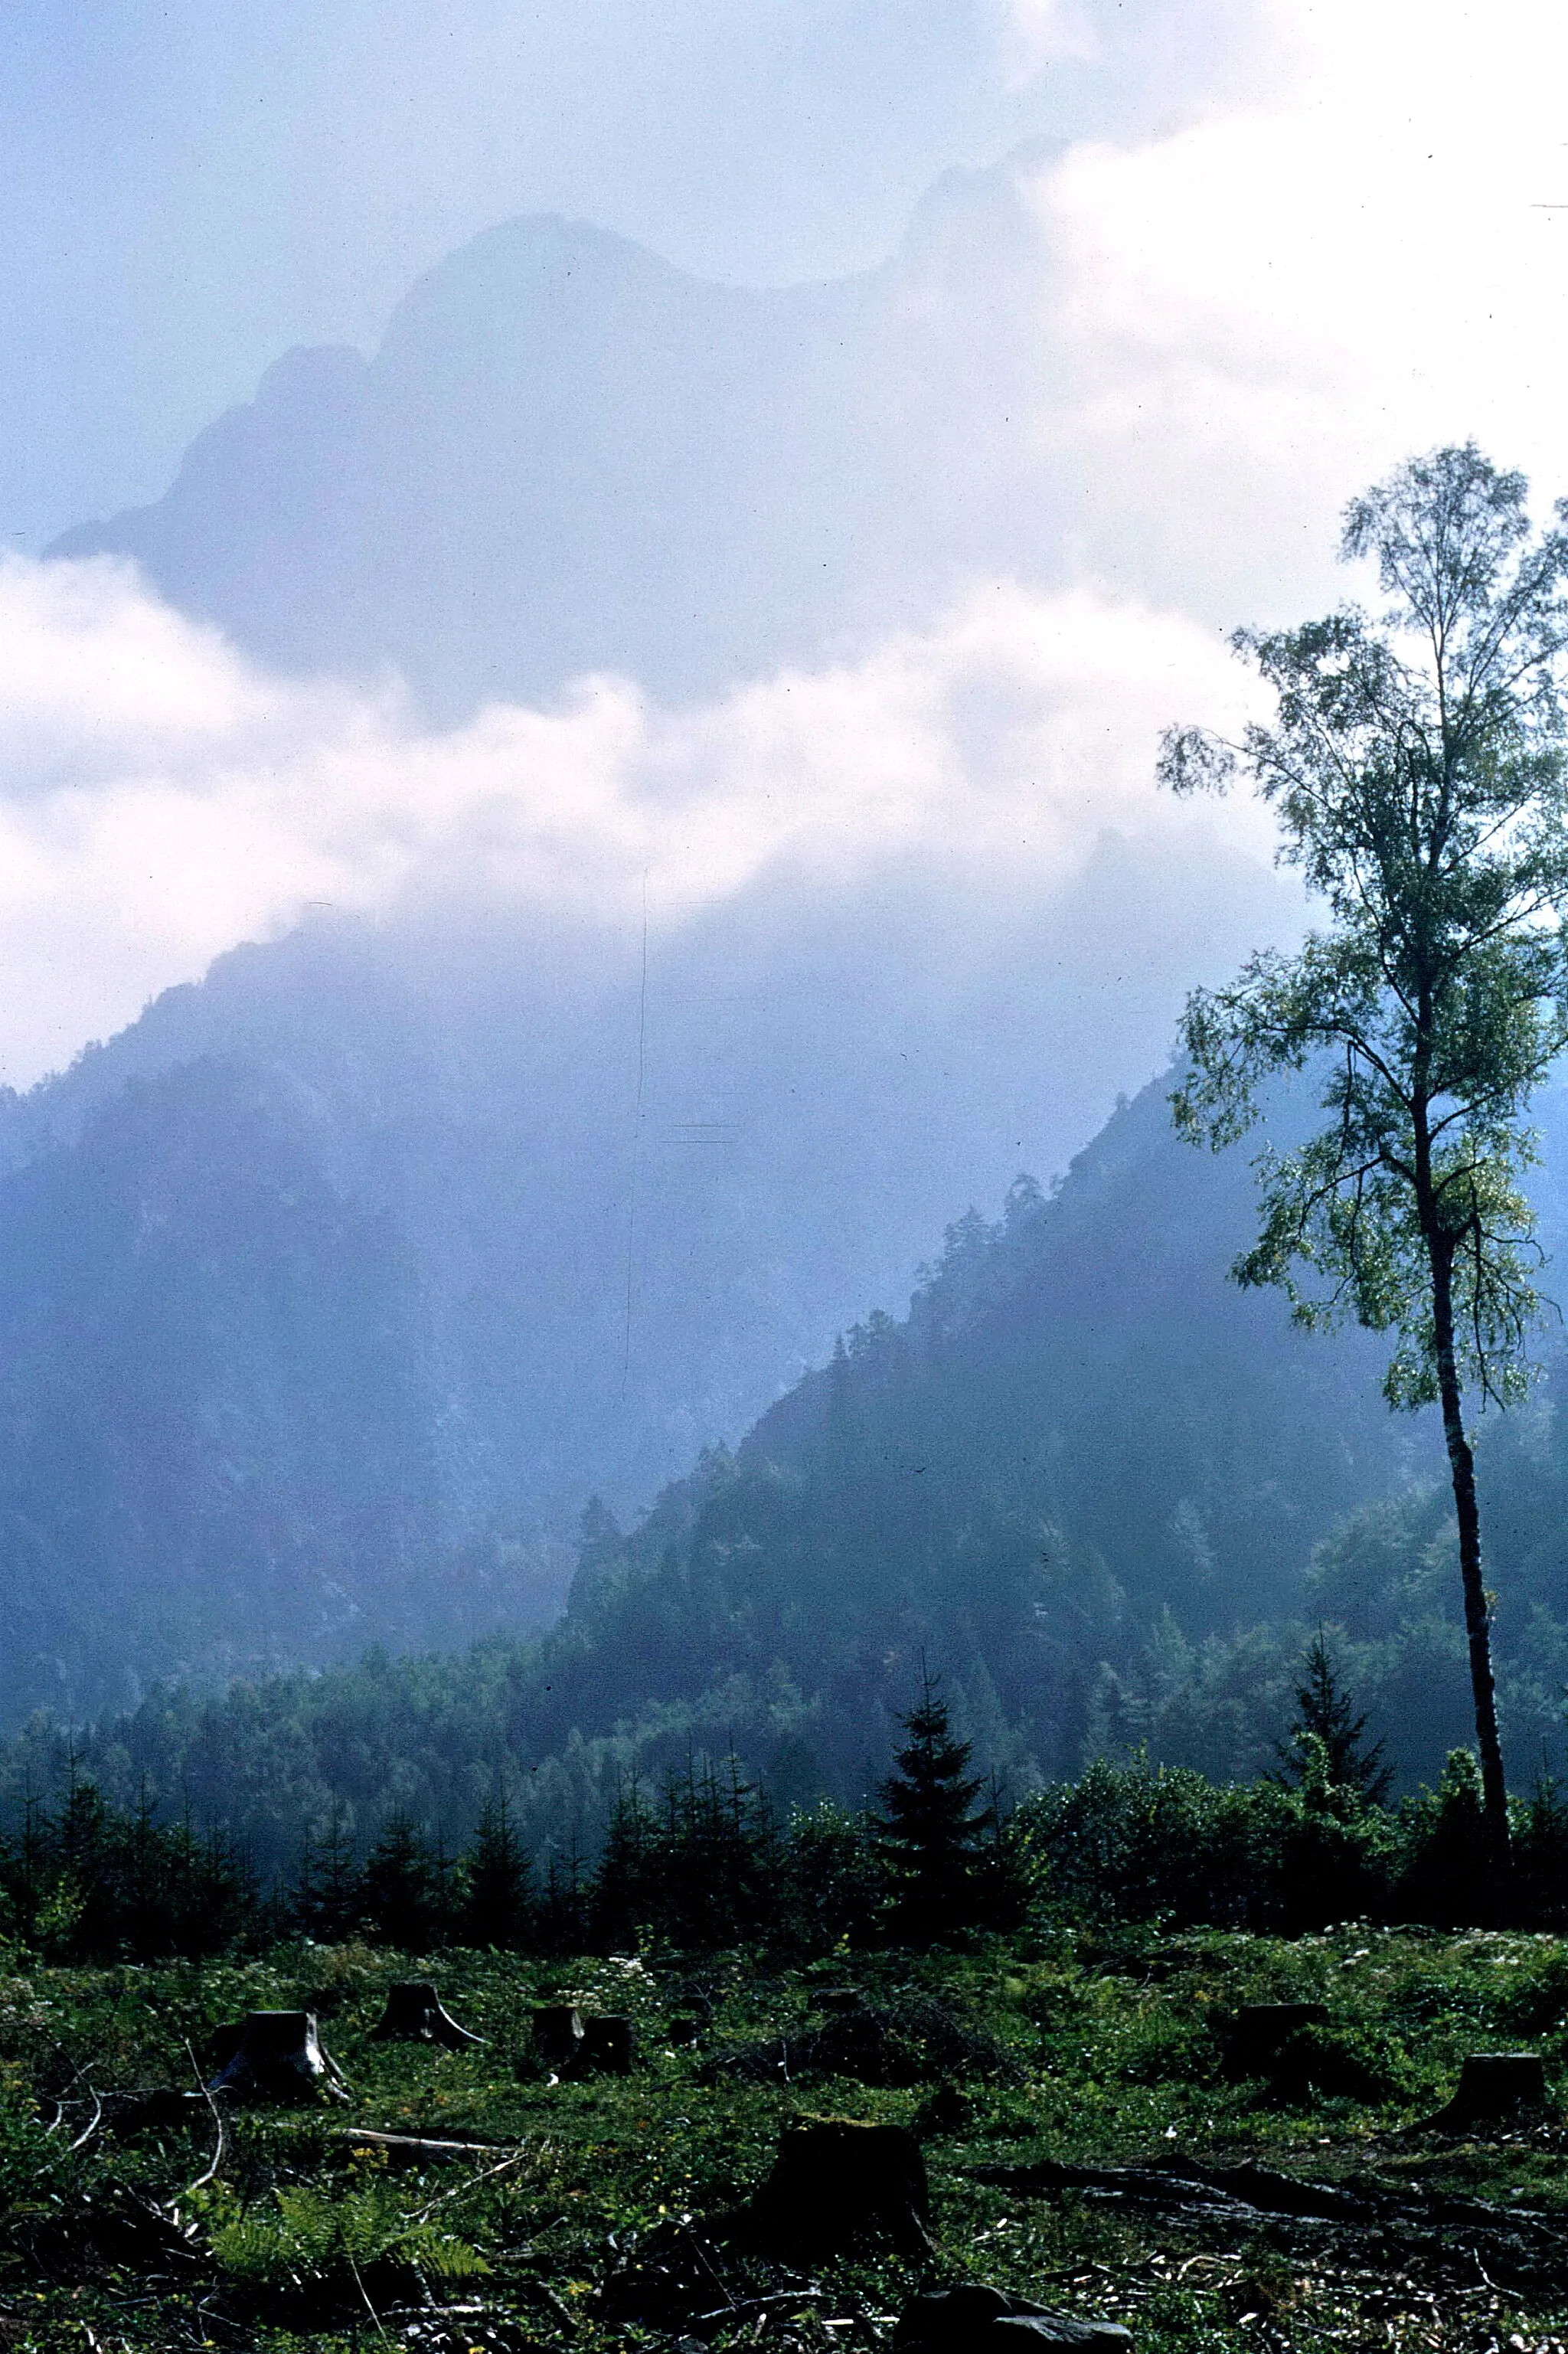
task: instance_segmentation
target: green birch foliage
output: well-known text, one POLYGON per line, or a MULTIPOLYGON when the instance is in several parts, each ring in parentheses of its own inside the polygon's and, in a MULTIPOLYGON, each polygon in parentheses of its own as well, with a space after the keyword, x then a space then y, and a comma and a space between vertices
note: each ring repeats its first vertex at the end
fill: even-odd
POLYGON ((1414 461, 1347 509, 1341 554, 1375 559, 1386 608, 1375 617, 1352 605, 1293 631, 1238 632, 1232 642, 1276 695, 1276 714, 1232 745, 1195 728, 1172 729, 1162 742, 1160 775, 1177 792, 1220 788, 1243 773, 1278 816, 1283 862, 1296 866, 1330 920, 1294 954, 1258 952, 1229 988, 1194 992, 1183 1020, 1188 1074, 1171 1099, 1180 1128, 1218 1150, 1256 1126, 1265 1081, 1278 1071, 1326 1068, 1326 1126, 1298 1150, 1261 1154, 1261 1232, 1234 1269, 1242 1283, 1281 1285, 1304 1326, 1353 1320, 1398 1337, 1384 1388, 1392 1405, 1416 1407, 1438 1394, 1431 1269, 1432 1237, 1452 1249, 1455 1346, 1460 1379, 1501 1403, 1529 1379, 1522 1346, 1542 1306, 1533 1280, 1540 1258, 1523 1180, 1536 1155, 1522 1114, 1567 1035, 1561 910, 1568 896, 1568 838, 1561 668, 1568 633, 1568 502, 1547 530, 1531 529, 1524 482, 1466 444, 1414 461))

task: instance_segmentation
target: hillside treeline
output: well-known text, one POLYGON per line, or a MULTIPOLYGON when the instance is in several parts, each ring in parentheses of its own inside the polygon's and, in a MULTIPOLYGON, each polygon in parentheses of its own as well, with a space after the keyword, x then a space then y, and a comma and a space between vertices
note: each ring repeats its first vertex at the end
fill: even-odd
POLYGON ((1568 1925, 1568 1797, 1546 1778, 1514 1806, 1512 1859, 1501 1874, 1486 1836, 1478 1771, 1468 1750, 1453 1752, 1435 1787, 1390 1804, 1388 1770, 1341 1690, 1322 1641, 1314 1646, 1276 1770, 1247 1784, 1220 1785, 1190 1769, 1098 1761, 1075 1782, 1046 1785, 1009 1811, 997 1784, 970 1772, 973 1754, 932 1691, 903 1719, 903 1738, 874 1806, 851 1812, 827 1799, 781 1815, 735 1759, 691 1761, 655 1789, 633 1776, 620 1782, 597 1852, 528 1854, 503 1800, 485 1805, 472 1840, 455 1855, 400 1809, 362 1847, 336 1811, 303 1840, 290 1872, 264 1889, 247 1859, 220 1838, 107 1803, 91 1781, 74 1775, 56 1806, 29 1803, 19 1829, 0 1841, 0 1933, 49 1961, 78 1963, 213 1955, 299 1936, 334 1945, 362 1938, 417 1954, 455 1945, 546 1954, 760 1946, 796 1960, 852 1946, 949 1945, 1025 1920, 1298 1933, 1348 1919, 1546 1927, 1568 1925))
MULTIPOLYGON (((869 1257, 847 1207, 808 1213, 848 1148, 792 1108, 788 1150, 812 1165, 784 1182, 767 1161, 649 1166, 632 1328, 625 1328, 624 1216, 573 1172, 604 1166, 619 1134, 600 1088, 560 1131, 555 1061, 535 1067, 493 974, 453 1032, 419 1027, 406 991, 305 942, 279 967, 241 959, 207 990, 163 1004, 132 1040, 22 1102, 0 1102, 0 1729, 41 1704, 79 1725, 175 1674, 216 1681, 347 1663, 376 1640, 400 1653, 540 1625, 565 1599, 576 1514, 599 1479, 620 1508, 694 1463, 704 1436, 739 1429, 832 1327, 795 1296, 800 1250, 831 1311, 937 1228, 923 1210, 869 1257), (239 1004, 254 1030, 245 1052, 198 1052, 239 1004), (472 1078, 472 1096, 423 1084, 449 1055, 472 1078), (349 1053, 326 1015, 369 997, 349 1053), (519 1171, 546 1190, 524 1214, 519 1171)), ((742 1549, 680 1614, 708 1620, 693 1658, 665 1643, 655 1692, 640 1689, 609 1613, 591 1613, 592 1669, 563 1678, 555 1658, 531 1764, 577 1727, 592 1739, 652 1698, 689 1700, 716 1675, 784 1673, 814 1691, 822 1658, 852 1712, 867 1683, 853 1633, 859 1596, 867 1668, 920 1623, 934 1654, 1019 1659, 1003 1707, 1057 1770, 1074 1755, 1074 1710, 1040 1687, 1038 1645, 960 1638, 973 1582, 1049 1606, 1040 1560, 1086 1566, 1103 1590, 1082 1640, 1120 1663, 1161 1593, 1193 1636, 1295 1609, 1308 1551, 1340 1515, 1399 1479, 1404 1437, 1376 1404, 1376 1350, 1361 1336, 1313 1351, 1277 1309, 1224 1282, 1252 1216, 1247 1170, 1203 1162, 1173 1135, 1160 1087, 1118 1111, 1049 1197, 1021 1182, 999 1222, 960 1219, 903 1321, 874 1315, 738 1447, 683 1477, 622 1549, 633 1586, 695 1543, 742 1549), (795 1595, 778 1543, 809 1549, 813 1574, 795 1595)), ((890 1163, 906 1161, 889 1108, 883 1142, 890 1163)), ((550 1050, 573 1066, 575 1031, 550 1050)))
MULTIPOLYGON (((736 1451, 712 1451, 630 1532, 599 1506, 587 1511, 567 1611, 552 1629, 438 1654, 368 1652, 356 1665, 154 1689, 138 1708, 76 1732, 39 1716, 0 1754, 0 1807, 63 1787, 70 1752, 109 1800, 213 1826, 271 1882, 334 1815, 363 1849, 398 1809, 459 1851, 489 1806, 503 1802, 530 1853, 594 1851, 626 1776, 658 1785, 694 1754, 735 1755, 776 1808, 865 1803, 922 1658, 941 1672, 958 1726, 1014 1802, 1106 1755, 1192 1767, 1218 1783, 1249 1780, 1270 1766, 1303 1646, 1319 1623, 1381 1734, 1402 1788, 1434 1784, 1470 1726, 1449 1508, 1440 1478, 1419 1479, 1438 1444, 1425 1422, 1390 1416, 1375 1394, 1376 1344, 1357 1356, 1291 1333, 1278 1304, 1224 1284, 1211 1171, 1167 1135, 1159 1097, 1126 1106, 1054 1197, 1021 1182, 998 1222, 960 1221, 902 1321, 874 1317, 779 1403, 736 1451), (1213 1316, 1183 1320, 1182 1253, 1199 1255, 1213 1316), (1385 1493, 1364 1500, 1378 1463, 1385 1493)), ((1568 1440, 1556 1410, 1560 1356, 1526 1408, 1481 1419, 1479 1470, 1496 1574, 1503 1734, 1515 1780, 1563 1757, 1562 1691, 1568 1683, 1568 1440)))

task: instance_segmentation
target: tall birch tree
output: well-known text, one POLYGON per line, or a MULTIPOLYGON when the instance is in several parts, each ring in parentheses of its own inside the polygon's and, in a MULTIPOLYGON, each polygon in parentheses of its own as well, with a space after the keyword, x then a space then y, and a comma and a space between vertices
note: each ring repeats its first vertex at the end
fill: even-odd
POLYGON ((1393 1407, 1439 1405, 1457 1518, 1466 1629, 1488 1828, 1499 1860, 1508 1853, 1507 1792, 1495 1702, 1492 1633, 1467 1401, 1507 1403, 1529 1382, 1528 1338, 1543 1308, 1525 1174, 1535 1157, 1528 1102, 1568 1037, 1568 977, 1562 917, 1568 902, 1568 800, 1562 673, 1568 632, 1568 501, 1547 529, 1532 528, 1523 476, 1497 469, 1472 443, 1413 460, 1347 508, 1340 554, 1375 563, 1383 607, 1373 614, 1352 603, 1293 631, 1238 632, 1233 642, 1275 693, 1275 715, 1232 743, 1193 727, 1169 730, 1161 745, 1160 776, 1176 792, 1224 789, 1240 774, 1275 811, 1282 861, 1298 868, 1322 919, 1297 953, 1257 952, 1228 988, 1193 992, 1184 1013, 1185 1076, 1171 1099, 1179 1129, 1218 1150, 1255 1127, 1273 1075, 1307 1069, 1322 1079, 1323 1127, 1299 1150, 1259 1154, 1260 1233, 1232 1272, 1243 1285, 1280 1285, 1308 1329, 1351 1320, 1397 1339, 1383 1388, 1393 1407))

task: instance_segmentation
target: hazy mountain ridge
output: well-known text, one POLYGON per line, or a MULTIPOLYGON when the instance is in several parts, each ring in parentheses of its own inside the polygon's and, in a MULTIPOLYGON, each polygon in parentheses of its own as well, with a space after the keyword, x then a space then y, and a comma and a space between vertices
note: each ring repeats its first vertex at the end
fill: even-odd
MULTIPOLYGON (((56 1080, 0 1108, 0 1153, 48 1246, 5 1267, 18 1332, 45 1312, 44 1266, 79 1288, 99 1254, 117 1299, 164 1148, 216 1115, 235 1209, 200 1349, 164 1351, 174 1423, 243 1428, 258 1522, 219 1564, 223 1456, 157 1426, 193 1493, 132 1465, 139 1393, 103 1384, 101 1502, 93 1590, 150 1594, 164 1545, 187 1599, 121 1647, 87 1621, 51 1639, 50 1564, 73 1560, 62 1459, 34 1408, 56 1371, 23 1348, 14 1364, 7 1575, 35 1611, 12 1694, 92 1708, 151 1672, 331 1659, 365 1638, 418 1643, 541 1616, 565 1592, 569 1524, 592 1490, 626 1518, 716 1441, 738 1444, 734 1463, 671 1488, 621 1561, 630 1589, 715 1512, 759 1559, 779 1610, 789 1579, 879 1626, 925 1617, 959 1643, 966 1564, 989 1559, 1033 1639, 1055 1606, 1032 1566, 1054 1546, 1080 1568, 1074 1675, 1134 1649, 1167 1602, 1196 1637, 1294 1604, 1316 1534, 1401 1474, 1406 1436, 1384 1418, 1360 1340, 1315 1352, 1288 1331, 1278 1301, 1239 1299, 1224 1278, 1248 1225, 1245 1157, 1211 1162, 1175 1143, 1155 1089, 1114 1119, 1047 1205, 1017 1194, 1001 1232, 965 1223, 905 1326, 872 1317, 843 1360, 796 1383, 874 1303, 906 1298, 917 1262, 964 1202, 997 1202, 1020 1167, 1056 1167, 1171 1019, 1171 973, 1197 974, 1264 902, 1264 882, 1223 843, 1145 838, 1128 822, 1016 899, 959 875, 941 845, 831 880, 779 868, 656 931, 644 976, 633 921, 448 904, 369 924, 333 919, 229 956, 56 1080), (332 1439, 318 1458, 286 1424, 290 1338, 250 1318, 251 1297, 338 1235, 365 1278, 354 1348, 394 1396, 406 1460, 372 1542, 346 1530, 327 1458, 359 1446, 336 1376, 313 1366, 298 1410, 332 1439), (296 1158, 302 1233, 245 1191, 239 1090, 296 1158), (260 1521, 288 1524, 281 1626, 260 1521), (741 1503, 754 1490, 783 1550, 771 1563, 741 1503), (111 1145, 136 1087, 144 1122, 120 1166, 111 1145), (899 1543, 935 1581, 923 1600, 903 1588, 899 1543)), ((287 666, 407 674, 430 709, 450 715, 611 663, 672 695, 718 685, 924 612, 968 573, 1050 573, 1054 493, 1026 425, 1052 347, 1025 158, 941 183, 885 267, 833 284, 767 291, 702 283, 622 239, 553 218, 492 230, 419 281, 372 360, 334 349, 288 355, 251 403, 212 426, 158 505, 58 543, 61 554, 131 553, 170 597, 287 666)), ((791 1654, 725 1636, 708 1665, 792 1673, 791 1654)), ((200 1204, 176 1194, 190 1248, 207 1248, 200 1204)))
MULTIPOLYGON (((397 1240, 417 1287, 432 1508, 441 1544, 426 1561, 429 1611, 376 1606, 374 1564, 355 1589, 366 1614, 343 1639, 433 1640, 538 1618, 564 1597, 577 1512, 596 1488, 625 1516, 713 1443, 736 1439, 875 1301, 898 1302, 956 1206, 999 1200, 1021 1164, 1051 1169, 1101 1116, 1106 1051, 1139 1067, 1148 997, 1111 947, 1103 982, 1050 942, 1170 917, 1148 864, 1113 843, 1099 852, 1056 911, 990 909, 982 930, 915 879, 880 875, 829 897, 781 877, 651 937, 646 990, 631 925, 578 924, 520 904, 441 906, 378 924, 324 915, 286 938, 221 958, 202 983, 166 991, 127 1030, 26 1096, 0 1097, 0 1169, 44 1160, 61 1186, 90 1128, 136 1081, 198 1118, 207 1062, 242 1067, 277 1109, 315 1183, 397 1240), (1073 1046, 1089 990, 1104 1010, 1080 1055, 1073 1046)), ((85 1710, 122 1698, 131 1654, 103 1643, 19 1689, 85 1710)), ((259 1602, 212 1654, 218 1664, 323 1656, 295 1617, 281 1649, 260 1642, 259 1602)), ((1197 870, 1183 901, 1176 959, 1200 946, 1210 917, 1209 875, 1197 870)), ((137 1677, 202 1656, 182 1638, 134 1657, 137 1677)), ((60 1249, 93 1247, 68 1220, 60 1249)))
MULTIPOLYGON (((590 1837, 620 1770, 677 1765, 689 1744, 736 1747, 781 1798, 860 1795, 923 1656, 940 1672, 985 1761, 1023 1776, 1076 1764, 1111 1673, 1132 1676, 1163 1625, 1220 1638, 1301 1609, 1312 1547, 1358 1500, 1398 1492, 1428 1433, 1387 1415, 1376 1395, 1379 1352, 1363 1338, 1316 1344, 1290 1331, 1277 1302, 1224 1289, 1223 1267, 1246 1219, 1245 1166, 1207 1163, 1172 1136, 1158 1086, 1121 1109, 1051 1197, 1021 1182, 999 1221, 960 1220, 903 1320, 874 1316, 771 1409, 734 1452, 711 1451, 627 1534, 599 1507, 588 1512, 567 1616, 545 1636, 485 1641, 464 1656, 384 1659, 309 1678, 249 1679, 227 1699, 168 1691, 100 1727, 87 1753, 117 1787, 182 1789, 270 1861, 334 1800, 368 1829, 397 1792, 457 1837, 485 1791, 509 1786, 529 1840, 590 1837), (1109 1308, 1089 1349, 1077 1319, 1086 1286, 1109 1308)), ((35 1743, 12 1755, 46 1770, 48 1749, 35 1743)))
POLYGON ((91 1115, 74 1146, 45 1153, 0 1182, 6 1247, 0 1267, 0 1526, 8 1636, 0 1699, 9 1712, 44 1699, 67 1711, 182 1668, 232 1669, 357 1644, 367 1587, 380 1622, 429 1627, 428 1607, 408 1618, 409 1569, 428 1563, 440 1520, 428 1345, 417 1274, 387 1222, 353 1208, 321 1177, 299 1099, 240 1066, 207 1061, 169 1078, 134 1082, 91 1115))
MULTIPOLYGON (((1273 1294, 1241 1294, 1224 1273, 1254 1215, 1245 1155, 1197 1154, 1172 1134, 1160 1082, 1121 1108, 1050 1193, 1020 1180, 998 1221, 959 1219, 902 1320, 874 1314, 767 1412, 735 1450, 709 1450, 628 1533, 600 1507, 587 1513, 566 1617, 543 1636, 507 1635, 506 1562, 433 1540, 451 1398, 435 1394, 440 1348, 413 1339, 422 1303, 388 1235, 296 1175, 264 1220, 196 1265, 197 1288, 238 1264, 253 1301, 326 1248, 338 1264, 314 1310, 327 1320, 351 1280, 381 1313, 380 1390, 408 1408, 376 1437, 397 1455, 371 1549, 330 1546, 353 1520, 341 1505, 320 1542, 265 1562, 243 1524, 239 1576, 216 1577, 189 1545, 164 1578, 155 1545, 121 1563, 112 1593, 116 1665, 187 1662, 216 1617, 227 1644, 196 1663, 241 1672, 228 1697, 172 1688, 100 1724, 83 1754, 117 1790, 181 1793, 272 1861, 334 1802, 369 1830, 394 1802, 462 1837, 484 1792, 507 1785, 531 1840, 590 1839, 620 1772, 677 1766, 690 1745, 736 1749, 780 1798, 860 1795, 923 1657, 939 1670, 983 1761, 1026 1783, 1121 1742, 1224 1776, 1269 1763, 1307 1617, 1344 1625, 1348 1670, 1406 1776, 1433 1773, 1466 1725, 1463 1654, 1436 1432, 1383 1405, 1377 1337, 1299 1335, 1273 1294), (497 1629, 473 1649, 331 1667, 323 1677, 259 1674, 270 1658, 346 1659, 371 1638, 451 1646, 465 1618, 497 1629)), ((1568 1430, 1555 1406, 1562 1357, 1547 1337, 1554 1371, 1536 1405, 1483 1432, 1482 1486, 1498 1578, 1504 1727, 1515 1747, 1553 1738, 1568 1638, 1560 1540, 1568 1430)), ((124 1126, 192 1135, 188 1092, 258 1115, 255 1078, 203 1063, 94 1112, 63 1170, 48 1156, 9 1181, 79 1208, 78 1162, 124 1126)), ((35 1632, 58 1585, 15 1547, 18 1416, 0 1426, 16 1622, 35 1632)), ((367 1337, 364 1318, 325 1334, 324 1376, 292 1382, 330 1445, 363 1443, 334 1412, 334 1372, 367 1337)), ((265 1433, 270 1367, 243 1347, 220 1353, 218 1395, 265 1433)), ((141 1229, 170 1149, 155 1134, 133 1185, 109 1161, 120 1237, 141 1229)), ((256 1466, 256 1491, 292 1505, 291 1441, 256 1466)), ((313 1122, 274 1091, 265 1113, 293 1127, 269 1165, 282 1168, 313 1122)), ((71 1648, 105 1691, 105 1663, 79 1626, 55 1626, 57 1655, 71 1648)), ((10 1751, 8 1773, 48 1775, 56 1744, 40 1735, 10 1751)), ((126 1422, 111 1384, 77 1382, 112 1440, 126 1422)), ((190 1261, 191 1218, 162 1232, 149 1267, 190 1261)), ((104 1298, 125 1292, 122 1246, 88 1267, 104 1298)), ((111 1313, 81 1362, 113 1358, 126 1319, 111 1313)), ((207 1393, 184 1376, 172 1409, 190 1421, 207 1393)), ((162 1411, 171 1357, 143 1347, 162 1411)), ((1548 1137, 1563 1132, 1561 1090, 1546 1100, 1548 1137)), ((77 1214, 69 1247, 96 1226, 77 1214)))
MULTIPOLYGON (((629 1089, 636 1032, 610 1019, 630 980, 548 956, 530 1001, 526 942, 501 972, 485 945, 463 991, 410 983, 402 946, 350 930, 246 953, 8 1113, 0 1291, 10 1335, 0 1492, 10 1496, 7 1600, 30 1630, 14 1655, 9 1701, 95 1708, 151 1674, 337 1657, 367 1640, 443 1641, 537 1616, 563 1588, 565 1517, 597 1483, 627 1509, 708 1441, 736 1434, 790 1377, 833 1300, 866 1299, 867 1219, 908 1232, 942 1174, 910 1164, 906 1130, 866 1060, 841 1058, 834 1090, 791 1116, 769 1042, 779 1022, 818 1081, 832 1067, 777 1008, 736 1047, 759 1094, 787 1115, 752 1139, 653 1129, 642 1143, 641 1221, 628 1315, 629 1089), (61 1605, 61 1569, 145 1625, 130 1643, 61 1605), (62 1450, 68 1426, 94 1434, 87 1471, 62 1450), (229 1431, 247 1469, 233 1475, 213 1431, 229 1431)), ((1305 1350, 1270 1303, 1238 1299, 1222 1281, 1246 1191, 1241 1163, 1206 1165, 1169 1135, 1157 1091, 1119 1115, 1048 1204, 1015 1192, 1012 1242, 969 1219, 897 1345, 946 1365, 965 1350, 996 1351, 1020 1401, 1029 1389, 1090 1400, 1165 1353, 1171 1432, 1233 1410, 1237 1332, 1249 1336, 1246 1385, 1264 1418, 1238 1444, 1278 1459, 1271 1525, 1298 1574, 1321 1516, 1384 1482, 1392 1458, 1378 1419, 1369 1441, 1324 1394, 1356 1352, 1305 1350), (1320 1490, 1305 1520, 1293 1489, 1306 1479, 1320 1490)), ((900 1387, 898 1448, 930 1447, 929 1498, 952 1487, 954 1445, 1038 1517, 1051 1507, 1031 1490, 1041 1418, 944 1431, 940 1392, 917 1380, 900 1387)), ((792 1389, 741 1447, 738 1462, 814 1460, 834 1367, 792 1389)), ((1181 1485, 1097 1538, 1109 1554, 1142 1543, 1186 1492, 1181 1485)), ((1135 1443, 1130 1424, 1096 1441, 1107 1461, 1135 1443)), ((885 1318, 851 1345, 886 1350, 885 1318)))
POLYGON ((460 716, 490 698, 546 695, 583 672, 625 670, 661 695, 700 694, 928 614, 969 578, 1052 569, 1054 496, 1027 429, 1046 352, 1038 236, 1017 185, 1028 156, 988 173, 949 174, 926 198, 899 252, 877 271, 822 284, 762 290, 697 280, 629 241, 583 223, 540 216, 490 229, 422 278, 398 307, 373 359, 339 346, 296 350, 277 362, 249 403, 199 435, 164 499, 56 540, 51 556, 127 555, 181 609, 214 620, 251 653, 290 668, 406 679, 435 716, 460 716))

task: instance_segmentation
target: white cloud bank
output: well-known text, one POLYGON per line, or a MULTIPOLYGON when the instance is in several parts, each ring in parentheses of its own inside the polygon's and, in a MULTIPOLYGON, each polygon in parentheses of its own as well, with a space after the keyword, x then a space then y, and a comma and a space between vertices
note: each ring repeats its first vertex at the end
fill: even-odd
POLYGON ((1503 462, 1524 465, 1546 495, 1568 491, 1563 384, 1568 355, 1568 162, 1561 95, 1568 81, 1568 14, 1540 0, 1277 0, 1261 10, 1273 29, 1268 96, 1216 109, 1133 146, 1081 145, 1041 179, 1034 192, 1054 266, 1070 396, 1043 424, 1082 482, 1084 559, 1098 572, 1201 615, 1263 620, 1343 590, 1329 564, 1345 498, 1413 450, 1474 435, 1503 462))
MULTIPOLYGON (((26 1081, 238 939, 278 930, 315 900, 375 910, 414 890, 481 885, 578 908, 630 905, 643 882, 662 916, 736 893, 768 868, 793 865, 840 882, 909 858, 1019 902, 1056 895, 1109 827, 1155 848, 1202 822, 1265 857, 1258 823, 1245 809, 1198 817, 1159 801, 1150 779, 1155 731, 1170 716, 1234 718, 1242 690, 1215 624, 1295 615, 1340 592, 1330 560, 1343 499, 1411 449, 1472 433, 1549 492, 1568 488, 1562 378, 1568 347, 1568 208, 1559 93, 1568 83, 1568 16, 1536 1, 1277 0, 1266 85, 1136 145, 1078 145, 1034 186, 1060 376, 1036 422, 1076 492, 1075 586, 1050 595, 995 586, 851 664, 779 677, 686 713, 653 709, 627 684, 592 680, 556 711, 492 710, 454 734, 422 733, 395 701, 270 679, 107 567, 5 564, 0 578, 0 1071, 26 1081)), ((1075 37, 1071 7, 1014 0, 1014 32, 1031 58, 1075 37)))
MULTIPOLYGON (((0 565, 0 962, 10 977, 0 1029, 5 1076, 18 1084, 133 1014, 154 989, 198 973, 222 948, 287 926, 313 902, 377 911, 413 891, 482 890, 591 914, 632 907, 644 885, 662 920, 739 892, 771 868, 852 886, 881 866, 919 864, 969 893, 977 883, 1015 903, 1058 892, 1109 827, 1135 839, 1183 836, 1213 822, 1159 801, 1150 780, 1154 734, 1173 709, 1234 720, 1241 681, 1212 637, 1182 619, 1083 591, 1045 598, 1006 586, 980 594, 926 632, 891 640, 853 665, 778 676, 694 711, 661 712, 620 681, 588 681, 558 710, 490 709, 456 732, 421 732, 396 701, 266 677, 210 632, 154 604, 128 572, 106 564, 42 566, 14 558, 0 565)), ((1246 811, 1229 820, 1241 840, 1259 839, 1246 811)))

